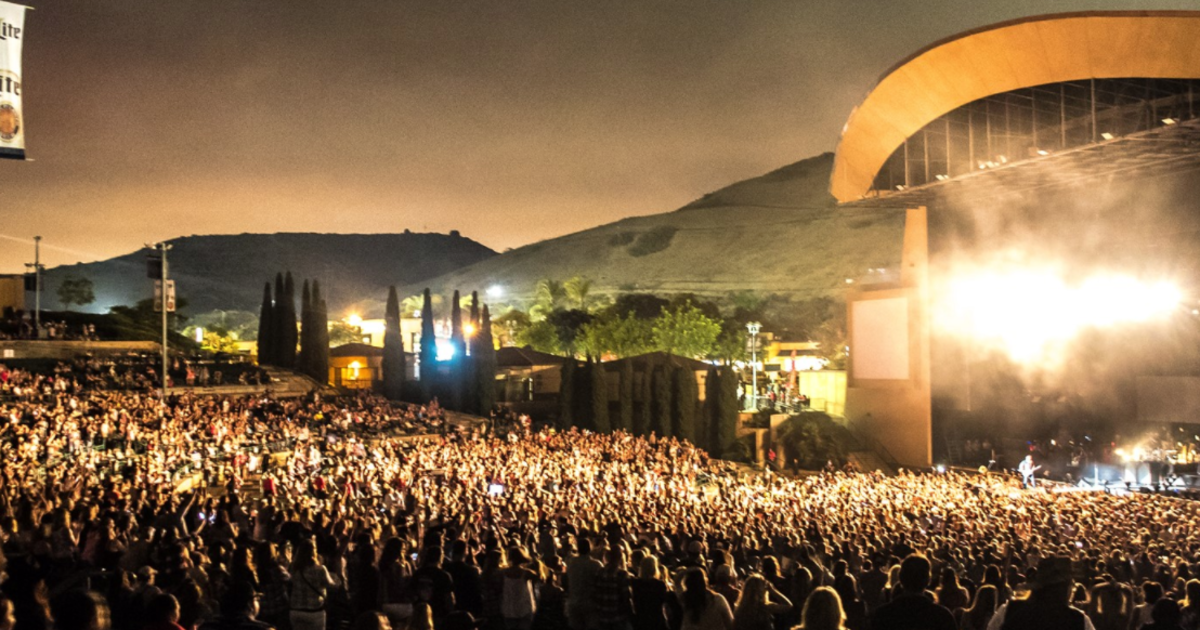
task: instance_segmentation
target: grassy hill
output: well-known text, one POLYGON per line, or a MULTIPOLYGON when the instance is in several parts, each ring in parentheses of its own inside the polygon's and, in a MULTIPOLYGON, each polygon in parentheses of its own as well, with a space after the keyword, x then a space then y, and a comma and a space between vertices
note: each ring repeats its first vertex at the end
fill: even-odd
MULTIPOLYGON (((215 309, 259 311, 264 281, 272 279, 277 271, 291 270, 298 283, 305 278, 319 278, 331 312, 335 315, 367 296, 385 297, 388 285, 420 282, 495 256, 494 251, 453 231, 449 235, 407 232, 400 234, 331 234, 293 233, 189 236, 171 240, 173 247, 169 254, 170 277, 176 279, 178 295, 188 301, 187 313, 204 313, 215 309)), ((114 305, 131 305, 151 296, 153 283, 146 275, 145 251, 140 251, 99 262, 63 266, 46 270, 44 308, 59 309, 55 291, 64 277, 82 276, 93 281, 96 302, 83 310, 102 313, 114 305)))
POLYGON ((431 280, 405 286, 405 294, 415 294, 427 285, 436 292, 481 289, 494 285, 504 286, 509 300, 529 298, 537 281, 544 278, 563 280, 579 274, 594 280, 593 293, 612 294, 626 291, 681 292, 718 296, 742 290, 789 295, 798 299, 842 294, 846 278, 863 276, 868 268, 899 266, 904 213, 896 210, 848 210, 836 208, 827 191, 833 156, 825 154, 716 190, 674 212, 628 219, 522 247, 451 272, 431 280))

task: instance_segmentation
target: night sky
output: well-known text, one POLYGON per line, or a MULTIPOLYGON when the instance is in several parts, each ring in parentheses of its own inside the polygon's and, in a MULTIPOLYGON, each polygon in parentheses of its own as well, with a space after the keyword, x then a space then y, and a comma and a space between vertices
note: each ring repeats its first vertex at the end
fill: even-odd
POLYGON ((43 235, 43 262, 51 266, 124 254, 150 241, 192 234, 291 231, 326 232, 460 231, 498 251, 631 216, 668 211, 728 184, 834 148, 846 117, 888 67, 927 43, 971 28, 1022 16, 1087 9, 1196 9, 1196 1, 976 0, 491 0, 366 1, 342 0, 31 0, 38 8, 27 18, 24 62, 25 120, 30 163, 0 160, 0 272, 19 272, 32 258, 32 245, 13 240, 43 235))

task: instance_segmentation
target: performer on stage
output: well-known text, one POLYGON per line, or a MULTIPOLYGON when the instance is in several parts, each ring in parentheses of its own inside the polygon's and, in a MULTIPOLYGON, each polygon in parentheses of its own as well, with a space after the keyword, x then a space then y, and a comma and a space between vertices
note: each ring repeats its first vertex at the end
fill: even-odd
POLYGON ((1022 477, 1022 486, 1025 488, 1032 488, 1036 487, 1034 472, 1042 467, 1033 465, 1032 455, 1027 455, 1017 468, 1022 477))

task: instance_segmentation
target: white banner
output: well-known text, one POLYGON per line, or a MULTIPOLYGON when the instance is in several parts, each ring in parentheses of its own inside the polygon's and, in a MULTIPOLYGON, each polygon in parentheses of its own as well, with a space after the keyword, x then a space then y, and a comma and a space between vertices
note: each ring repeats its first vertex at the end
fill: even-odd
POLYGON ((25 15, 27 7, 6 2, 0 0, 0 158, 25 159, 25 134, 22 101, 22 83, 21 72, 22 44, 25 36, 24 27, 25 15))

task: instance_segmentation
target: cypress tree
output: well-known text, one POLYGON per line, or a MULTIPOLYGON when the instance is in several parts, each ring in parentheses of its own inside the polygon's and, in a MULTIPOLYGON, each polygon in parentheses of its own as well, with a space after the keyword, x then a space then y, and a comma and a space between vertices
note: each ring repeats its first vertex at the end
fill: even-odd
POLYGON ((271 284, 268 280, 264 286, 263 300, 261 305, 257 341, 258 365, 273 365, 272 348, 274 318, 271 291, 271 284))
POLYGON ((695 418, 698 390, 694 372, 686 365, 673 366, 671 378, 673 388, 672 423, 673 433, 675 437, 695 443, 695 418))
POLYGON ((383 343, 383 355, 382 364, 384 393, 386 397, 392 400, 398 400, 402 397, 405 373, 403 342, 400 331, 400 304, 395 286, 389 287, 385 311, 385 327, 383 343))
POLYGON ((718 410, 716 421, 715 440, 711 446, 714 456, 723 457, 736 442, 739 416, 739 410, 737 390, 739 378, 730 365, 720 368, 719 385, 719 392, 716 398, 718 410))
POLYGON ((591 371, 593 364, 589 355, 584 362, 578 368, 574 377, 573 412, 576 426, 582 429, 594 431, 592 399, 591 393, 592 387, 592 380, 591 371))
POLYGON ((477 379, 476 391, 479 414, 487 416, 496 405, 496 385, 497 358, 492 331, 489 308, 484 304, 478 322, 475 345, 476 353, 473 358, 477 379))
POLYGON ((459 411, 464 411, 464 375, 467 366, 465 341, 459 290, 454 290, 451 312, 451 344, 453 351, 451 359, 450 408, 459 411))
POLYGON ((284 288, 283 323, 282 345, 280 353, 280 360, 281 366, 293 370, 296 366, 296 355, 298 338, 294 280, 289 270, 285 276, 284 288))
POLYGON ((602 362, 597 361, 590 368, 591 417, 594 430, 601 433, 610 433, 612 429, 609 415, 609 391, 607 379, 607 370, 602 362))
POLYGON ((648 362, 643 360, 641 385, 639 389, 639 396, 640 404, 634 419, 633 431, 635 435, 642 436, 648 435, 652 424, 653 408, 652 370, 648 362))
POLYGON ((296 364, 296 371, 311 376, 311 361, 310 356, 313 349, 313 341, 310 337, 312 333, 312 315, 311 296, 309 282, 305 279, 302 285, 299 336, 300 346, 296 364))
POLYGON ((655 366, 653 370, 653 412, 650 430, 666 438, 671 436, 672 423, 671 419, 672 407, 672 378, 668 367, 660 364, 655 366))
POLYGON ((311 361, 311 375, 319 382, 326 385, 329 381, 329 349, 328 311, 326 302, 321 295, 319 281, 313 279, 311 299, 312 304, 313 336, 313 349, 310 355, 311 361))
POLYGON ((700 413, 696 433, 699 447, 704 448, 712 457, 719 458, 722 454, 720 447, 721 436, 719 435, 720 419, 720 376, 717 368, 713 366, 707 370, 705 386, 705 400, 700 413))
POLYGON ((282 355, 285 342, 284 335, 284 325, 285 317, 284 308, 285 296, 284 278, 282 272, 277 272, 274 288, 274 298, 272 314, 271 365, 284 368, 282 355))
POLYGON ((422 319, 419 357, 421 393, 425 403, 431 400, 436 389, 435 384, 437 372, 436 360, 437 354, 437 349, 430 290, 426 288, 423 294, 422 319))
POLYGON ((627 359, 621 362, 619 373, 618 403, 619 407, 619 412, 613 424, 614 430, 632 431, 633 427, 634 403, 634 393, 633 384, 634 374, 632 362, 627 359))
POLYGON ((466 411, 480 415, 486 414, 491 408, 483 409, 480 397, 480 387, 478 357, 481 339, 480 314, 478 292, 472 291, 467 325, 464 333, 471 331, 465 338, 466 350, 462 359, 462 368, 460 372, 463 385, 464 407, 466 411))
POLYGON ((574 413, 574 398, 576 374, 576 363, 574 358, 566 357, 562 365, 560 375, 559 398, 559 411, 558 426, 560 430, 566 430, 575 425, 576 421, 574 413))

